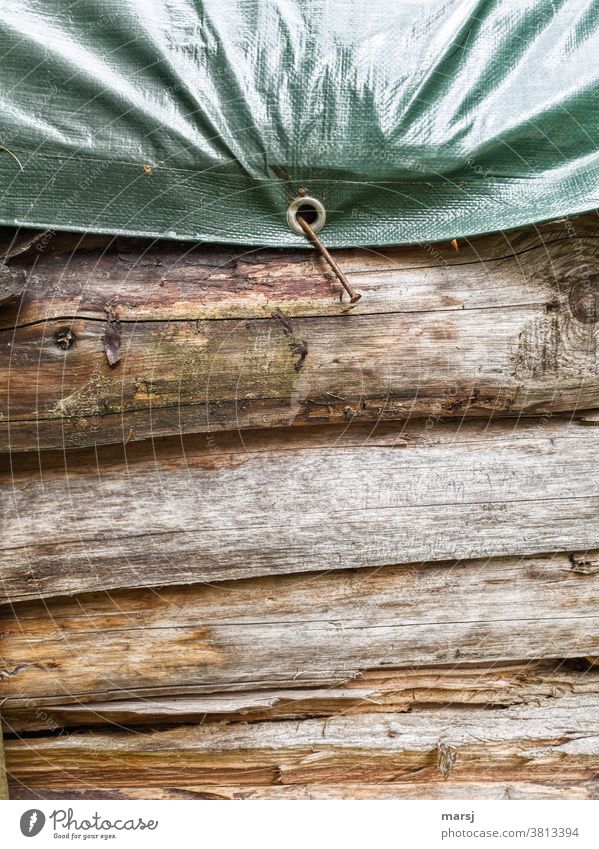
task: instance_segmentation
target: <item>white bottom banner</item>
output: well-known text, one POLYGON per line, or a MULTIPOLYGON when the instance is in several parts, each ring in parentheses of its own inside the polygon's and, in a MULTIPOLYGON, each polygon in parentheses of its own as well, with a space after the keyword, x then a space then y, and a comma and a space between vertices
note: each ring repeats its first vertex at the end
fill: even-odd
POLYGON ((1 801, 0 806, 0 846, 56 846, 68 843, 113 845, 120 847, 211 847, 240 845, 252 849, 303 849, 310 847, 361 849, 375 845, 387 849, 398 847, 454 847, 458 846, 521 847, 561 846, 598 848, 599 844, 598 808, 596 801, 478 801, 474 802, 408 801, 239 801, 234 811, 219 801, 55 801, 1 801))

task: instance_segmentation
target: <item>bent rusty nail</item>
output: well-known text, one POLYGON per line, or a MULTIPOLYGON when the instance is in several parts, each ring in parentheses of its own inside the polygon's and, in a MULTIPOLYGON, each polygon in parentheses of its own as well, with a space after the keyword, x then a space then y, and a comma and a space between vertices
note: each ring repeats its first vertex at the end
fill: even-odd
POLYGON ((355 291, 324 245, 308 222, 302 217, 298 215, 297 220, 307 236, 314 244, 335 274, 350 297, 350 303, 355 303, 361 298, 361 294, 355 291))

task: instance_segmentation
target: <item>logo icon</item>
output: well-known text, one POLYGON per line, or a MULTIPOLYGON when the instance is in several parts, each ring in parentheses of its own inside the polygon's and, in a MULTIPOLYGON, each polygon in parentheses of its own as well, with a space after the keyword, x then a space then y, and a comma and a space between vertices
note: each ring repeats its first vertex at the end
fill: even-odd
POLYGON ((41 832, 45 824, 46 818, 43 812, 38 809, 30 809, 23 813, 20 820, 20 828, 23 835, 29 837, 35 836, 41 832))

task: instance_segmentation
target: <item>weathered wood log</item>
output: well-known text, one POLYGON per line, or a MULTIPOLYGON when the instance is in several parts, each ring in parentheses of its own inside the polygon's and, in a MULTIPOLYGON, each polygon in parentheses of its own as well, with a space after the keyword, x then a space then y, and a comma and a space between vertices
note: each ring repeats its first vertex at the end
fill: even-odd
POLYGON ((388 424, 376 430, 357 426, 348 430, 307 428, 213 437, 202 436, 165 442, 115 447, 101 451, 5 459, 0 490, 4 536, 0 544, 0 598, 5 601, 124 587, 162 585, 328 569, 597 548, 599 509, 599 429, 548 418, 520 423, 436 423, 431 419, 403 427, 388 424))
MULTIPOLYGON (((495 707, 522 704, 540 704, 545 700, 580 694, 599 696, 599 671, 565 661, 532 661, 521 662, 411 668, 365 669, 357 677, 338 685, 328 684, 317 689, 304 688, 301 675, 294 683, 296 689, 243 690, 181 696, 152 696, 152 686, 141 691, 139 698, 130 698, 135 682, 116 696, 117 700, 104 702, 73 700, 71 704, 54 704, 55 698, 51 696, 49 705, 38 698, 8 696, 3 709, 4 725, 6 733, 49 732, 67 728, 101 726, 127 728, 143 725, 154 727, 167 725, 217 721, 258 721, 381 712, 395 713, 433 706, 485 705, 495 707)), ((155 652, 151 645, 148 666, 153 662, 155 652)), ((325 659, 332 650, 324 646, 325 659)))
POLYGON ((56 789, 71 785, 122 787, 160 787, 210 784, 262 786, 279 785, 388 783, 409 781, 412 776, 423 783, 449 777, 459 781, 547 781, 559 774, 561 781, 594 780, 599 768, 599 698, 578 696, 536 707, 518 706, 495 711, 442 709, 400 714, 370 714, 298 721, 194 725, 155 731, 75 733, 61 736, 5 740, 7 767, 13 780, 41 788, 56 789))
POLYGON ((599 407, 599 370, 597 350, 599 231, 596 215, 505 234, 477 237, 456 253, 449 245, 338 252, 338 259, 364 297, 351 309, 339 300, 340 286, 312 252, 235 251, 167 243, 159 246, 116 243, 101 250, 67 254, 46 249, 21 263, 29 272, 27 292, 17 305, 0 311, 0 381, 6 388, 0 410, 0 449, 16 451, 91 445, 177 433, 298 424, 434 415, 503 413, 512 415, 599 407), (119 356, 106 344, 108 333, 119 356))
POLYGON ((3 740, 3 736, 0 728, 0 800, 4 800, 8 799, 8 787, 5 763, 3 740))
POLYGON ((102 788, 96 787, 75 789, 69 785, 56 790, 38 787, 30 780, 27 787, 15 782, 11 789, 11 799, 61 799, 84 800, 110 799, 205 800, 285 800, 289 799, 308 800, 360 800, 364 799, 399 800, 403 799, 484 800, 573 799, 586 800, 599 798, 599 781, 557 781, 553 779, 546 782, 509 781, 505 782, 481 781, 416 781, 381 784, 322 784, 267 786, 253 787, 249 786, 191 785, 180 788, 176 786, 143 788, 135 787, 102 788))
MULTIPOLYGON (((513 558, 434 566, 430 564, 339 572, 303 577, 295 575, 208 586, 174 587, 23 604, 3 612, 0 634, 4 711, 21 706, 32 713, 33 706, 180 695, 215 694, 340 686, 371 669, 563 657, 573 658, 599 654, 598 570, 580 573, 565 554, 553 557, 513 558)), ((439 671, 440 677, 450 686, 452 674, 439 671)))
MULTIPOLYGON (((193 320, 205 318, 269 318, 277 305, 290 316, 313 315, 314 298, 319 315, 339 315, 339 305, 330 299, 330 292, 340 294, 341 288, 315 251, 245 248, 65 233, 59 233, 29 254, 25 262, 15 261, 12 249, 10 267, 30 270, 29 286, 18 311, 1 313, 0 329, 58 317, 70 317, 105 320, 105 305, 112 300, 119 305, 122 321, 193 320), (308 278, 311 282, 308 301, 298 299, 308 278)), ((461 240, 458 249, 448 243, 333 251, 354 283, 369 297, 351 309, 364 314, 388 313, 390 293, 396 288, 388 272, 410 272, 404 294, 409 312, 417 312, 425 300, 428 309, 465 307, 465 300, 472 297, 474 306, 510 306, 524 285, 535 303, 542 303, 539 289, 531 286, 533 276, 542 284, 544 261, 535 259, 561 243, 562 263, 548 272, 559 283, 565 274, 574 283, 576 269, 585 258, 593 259, 599 234, 599 215, 592 213, 575 218, 551 221, 528 227, 461 240), (518 275, 497 274, 494 288, 487 285, 493 263, 508 265, 518 256, 518 275), (440 287, 439 269, 449 269, 440 287)), ((25 238, 20 246, 32 246, 44 235, 39 231, 31 238, 25 238)))

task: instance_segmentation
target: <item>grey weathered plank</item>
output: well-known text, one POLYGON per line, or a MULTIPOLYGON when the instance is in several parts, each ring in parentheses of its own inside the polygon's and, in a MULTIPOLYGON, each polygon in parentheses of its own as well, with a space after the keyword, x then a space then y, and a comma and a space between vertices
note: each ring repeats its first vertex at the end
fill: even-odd
MULTIPOLYGON (((234 693, 343 686, 369 669, 390 668, 599 655, 598 571, 592 568, 581 571, 566 554, 542 557, 495 559, 444 565, 423 564, 304 576, 292 575, 207 586, 175 587, 27 603, 4 611, 1 624, 2 688, 6 711, 25 707, 31 717, 34 706, 153 698, 234 693)), ((450 688, 452 675, 439 670, 439 678, 450 688)), ((594 673, 585 680, 593 687, 594 673)))
POLYGON ((149 252, 140 246, 77 254, 37 254, 23 299, 0 313, 0 382, 7 387, 0 402, 0 449, 15 451, 93 445, 176 433, 344 421, 356 415, 365 420, 433 415, 502 413, 512 415, 599 407, 599 372, 597 345, 599 243, 596 217, 586 216, 575 223, 559 222, 510 234, 477 237, 457 255, 450 246, 420 246, 379 251, 340 252, 340 259, 364 297, 351 311, 338 298, 338 284, 327 277, 320 261, 308 252, 236 252, 166 245, 149 252), (109 316, 121 320, 121 361, 112 369, 106 358, 104 340, 109 316), (291 337, 271 314, 282 309, 293 321, 291 337), (307 355, 299 372, 293 344, 306 343, 307 355))
POLYGON ((347 430, 296 429, 286 433, 233 434, 219 441, 209 436, 113 448, 95 452, 12 458, 0 480, 3 537, 0 543, 0 594, 5 601, 124 587, 165 585, 327 569, 390 565, 396 563, 597 548, 599 509, 599 430, 555 419, 514 423, 440 423, 431 419, 403 426, 388 425, 377 430, 356 426, 347 430))
POLYGON ((75 776, 79 786, 139 787, 202 785, 282 785, 390 783, 408 781, 414 777, 423 783, 443 777, 458 781, 547 781, 559 774, 561 781, 587 781, 595 778, 599 767, 599 699, 579 696, 533 706, 518 706, 496 711, 439 709, 409 714, 370 714, 306 720, 253 723, 217 723, 129 733, 91 732, 62 736, 6 741, 7 764, 13 780, 51 790, 72 785, 75 776))

